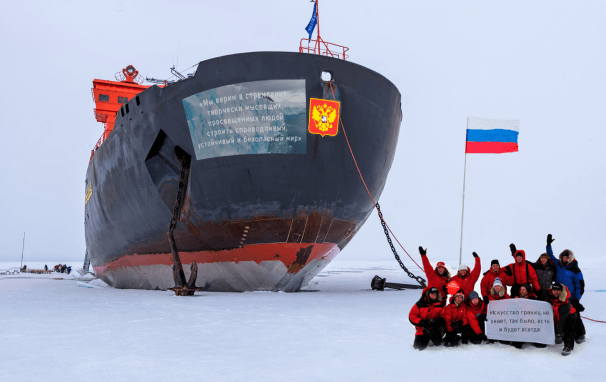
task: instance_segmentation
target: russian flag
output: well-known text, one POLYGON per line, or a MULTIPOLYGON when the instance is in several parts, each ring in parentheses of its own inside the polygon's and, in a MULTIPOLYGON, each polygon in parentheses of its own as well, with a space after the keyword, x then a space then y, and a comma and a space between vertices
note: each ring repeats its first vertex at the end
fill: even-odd
POLYGON ((472 117, 468 117, 466 144, 466 153, 491 153, 496 154, 514 152, 518 151, 519 120, 498 120, 472 117))

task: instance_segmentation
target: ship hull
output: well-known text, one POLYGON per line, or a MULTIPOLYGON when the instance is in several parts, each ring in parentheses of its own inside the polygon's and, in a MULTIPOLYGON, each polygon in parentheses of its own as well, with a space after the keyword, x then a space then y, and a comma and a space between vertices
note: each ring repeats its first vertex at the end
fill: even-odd
POLYGON ((179 182, 178 162, 169 154, 181 150, 190 158, 183 206, 174 234, 186 275, 193 260, 199 264, 196 286, 209 291, 247 291, 251 290, 296 291, 305 285, 343 249, 361 227, 374 208, 358 174, 341 126, 335 136, 312 134, 306 130, 310 121, 310 98, 340 101, 340 117, 369 190, 377 201, 382 191, 395 153, 401 119, 400 94, 393 84, 376 72, 350 62, 309 54, 273 52, 259 52, 227 56, 201 62, 194 77, 163 88, 152 87, 141 93, 119 112, 112 132, 93 157, 87 171, 87 199, 85 207, 85 236, 91 263, 101 278, 117 288, 165 289, 174 286, 171 253, 167 235, 179 182), (322 81, 320 74, 324 70, 333 74, 332 84, 322 81), (251 110, 267 104, 279 111, 251 110), (212 107, 202 104, 209 98, 217 101, 212 107), (249 89, 275 89, 275 92, 254 92, 249 89), (258 122, 249 122, 249 116, 256 116, 258 122), (211 128, 206 125, 216 122, 221 124, 211 128))

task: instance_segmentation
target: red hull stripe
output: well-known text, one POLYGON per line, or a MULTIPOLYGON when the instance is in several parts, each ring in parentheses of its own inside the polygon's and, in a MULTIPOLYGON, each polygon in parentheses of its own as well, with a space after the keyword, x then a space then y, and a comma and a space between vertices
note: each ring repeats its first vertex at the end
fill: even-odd
MULTIPOLYGON (((269 244, 256 244, 228 250, 216 251, 180 252, 180 257, 183 264, 190 264, 195 260, 198 264, 211 263, 253 261, 259 263, 266 261, 280 261, 288 268, 290 273, 295 273, 312 260, 323 258, 330 261, 340 252, 336 244, 330 243, 315 244, 305 243, 273 243, 269 244), (314 246, 308 256, 305 249, 314 246)), ((103 265, 94 267, 95 271, 101 274, 107 269, 113 270, 125 267, 136 267, 150 265, 173 265, 172 253, 161 253, 159 254, 140 254, 126 255, 116 260, 103 265)))
POLYGON ((501 153, 518 152, 518 144, 514 142, 466 142, 466 153, 490 153, 497 154, 501 153))

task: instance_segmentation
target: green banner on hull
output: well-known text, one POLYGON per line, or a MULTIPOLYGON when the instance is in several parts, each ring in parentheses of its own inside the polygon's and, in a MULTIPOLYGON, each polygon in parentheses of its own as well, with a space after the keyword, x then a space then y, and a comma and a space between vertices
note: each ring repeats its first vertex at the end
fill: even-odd
POLYGON ((266 80, 228 85, 195 94, 182 100, 197 160, 219 157, 247 154, 306 154, 306 101, 305 80, 266 80))

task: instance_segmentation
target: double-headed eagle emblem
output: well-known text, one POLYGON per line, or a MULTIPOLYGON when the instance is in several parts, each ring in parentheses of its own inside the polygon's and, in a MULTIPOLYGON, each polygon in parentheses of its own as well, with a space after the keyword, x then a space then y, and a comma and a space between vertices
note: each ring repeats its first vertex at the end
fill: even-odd
POLYGON ((324 132, 328 131, 331 127, 336 118, 337 112, 333 107, 326 104, 322 105, 316 105, 313 109, 312 113, 312 117, 315 122, 316 126, 319 130, 324 132))
POLYGON ((310 101, 310 117, 309 132, 315 134, 335 136, 338 131, 338 123, 340 102, 336 101, 332 101, 321 99, 316 99, 312 98, 310 101))

